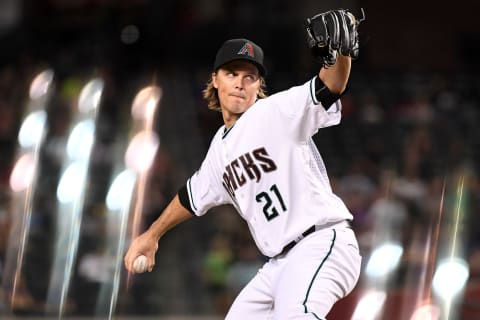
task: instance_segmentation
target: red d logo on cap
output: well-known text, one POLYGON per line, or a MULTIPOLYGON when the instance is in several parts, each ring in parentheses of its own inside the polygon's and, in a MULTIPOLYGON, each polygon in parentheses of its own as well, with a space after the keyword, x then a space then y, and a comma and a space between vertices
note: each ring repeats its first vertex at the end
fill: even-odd
POLYGON ((248 43, 245 43, 243 47, 236 53, 242 55, 248 54, 247 55, 253 58, 254 56, 254 50, 252 44, 247 42, 248 43))

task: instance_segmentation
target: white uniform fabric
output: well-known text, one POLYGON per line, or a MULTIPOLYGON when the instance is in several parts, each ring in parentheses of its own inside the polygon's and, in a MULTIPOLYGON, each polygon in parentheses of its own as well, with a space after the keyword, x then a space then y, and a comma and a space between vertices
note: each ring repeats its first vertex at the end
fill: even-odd
POLYGON ((285 255, 270 259, 244 289, 240 293, 231 307, 226 317, 227 320, 241 320, 250 319, 254 320, 287 319, 324 319, 335 302, 349 293, 357 283, 360 271, 361 258, 358 252, 358 245, 352 229, 344 222, 321 229, 311 234, 297 244, 285 255))
POLYGON ((220 128, 214 137, 206 157, 200 168, 186 183, 191 207, 197 216, 205 214, 211 207, 228 203, 233 204, 248 224, 259 250, 267 256, 272 257, 280 253, 284 247, 311 226, 353 218, 343 202, 332 192, 324 164, 311 138, 320 128, 338 124, 342 115, 340 99, 327 110, 314 100, 314 79, 301 86, 295 87, 258 101, 244 113, 236 123, 226 133, 224 127, 220 128), (228 193, 224 176, 228 177, 232 196, 228 193))
MULTIPOLYGON (((295 286, 296 277, 281 284, 271 282, 273 278, 285 280, 288 276, 273 275, 272 270, 276 269, 297 275, 299 273, 310 279, 322 261, 328 257, 327 261, 311 290, 310 299, 323 299, 322 289, 335 295, 328 308, 337 300, 349 292, 358 279, 359 257, 355 236, 351 230, 345 227, 336 233, 335 252, 329 253, 328 249, 332 242, 332 229, 315 232, 299 243, 284 257, 278 256, 286 245, 300 237, 306 230, 315 225, 319 227, 353 219, 342 200, 332 192, 324 163, 312 139, 318 129, 338 124, 341 119, 341 104, 340 99, 326 110, 315 98, 315 78, 305 83, 259 100, 244 113, 231 128, 220 127, 213 139, 205 159, 200 168, 187 182, 187 191, 191 209, 197 217, 205 214, 211 207, 231 203, 246 221, 258 248, 265 255, 273 258, 262 270, 242 296, 242 303, 236 301, 229 315, 229 319, 238 319, 243 314, 243 319, 267 319, 265 313, 240 314, 235 306, 242 304, 243 310, 249 310, 244 304, 256 290, 264 290, 267 296, 279 298, 289 292, 277 296, 272 290, 278 290, 277 285, 289 287, 295 286), (318 280, 335 274, 323 275, 323 270, 341 269, 345 266, 349 275, 341 290, 322 288, 322 282, 318 280), (300 260, 290 264, 287 256, 294 256, 300 260), (341 255, 349 255, 344 252, 354 255, 343 261, 341 255), (321 239, 322 234, 326 238, 315 244, 314 239, 321 239), (343 247, 348 242, 351 246, 343 247), (305 248, 305 253, 298 248, 305 248), (336 252, 338 247, 343 248, 336 252)), ((320 302, 312 302, 318 312, 313 320, 326 315, 315 305, 320 302)), ((275 310, 282 308, 275 299, 275 310)), ((274 319, 287 319, 284 315, 274 319)), ((308 290, 303 285, 299 290, 308 290)), ((341 273, 334 277, 344 277, 341 273)), ((270 308, 274 300, 270 300, 270 308)))

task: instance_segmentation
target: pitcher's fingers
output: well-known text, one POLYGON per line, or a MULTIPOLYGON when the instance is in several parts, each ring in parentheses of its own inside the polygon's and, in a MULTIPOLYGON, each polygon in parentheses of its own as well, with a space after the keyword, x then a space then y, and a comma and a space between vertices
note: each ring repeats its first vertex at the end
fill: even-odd
POLYGON ((155 254, 151 254, 153 255, 147 255, 147 262, 148 264, 147 271, 150 272, 152 271, 155 265, 155 254))
POLYGON ((124 261, 125 268, 130 272, 133 273, 135 273, 134 271, 133 264, 134 260, 130 251, 129 250, 125 256, 124 261))

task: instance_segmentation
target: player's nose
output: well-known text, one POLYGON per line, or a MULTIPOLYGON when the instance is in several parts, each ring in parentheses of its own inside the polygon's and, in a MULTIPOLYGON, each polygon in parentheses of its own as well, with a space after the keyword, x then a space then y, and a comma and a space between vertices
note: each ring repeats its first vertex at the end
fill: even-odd
POLYGON ((244 88, 243 79, 242 77, 238 76, 236 77, 235 78, 234 85, 236 89, 242 89, 244 88))

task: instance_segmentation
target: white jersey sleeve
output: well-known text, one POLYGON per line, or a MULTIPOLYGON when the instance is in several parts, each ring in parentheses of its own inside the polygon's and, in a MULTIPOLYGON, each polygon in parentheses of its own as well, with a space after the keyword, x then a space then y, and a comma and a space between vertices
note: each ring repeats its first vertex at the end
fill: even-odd
POLYGON ((294 133, 298 135, 298 140, 306 141, 318 131, 318 129, 339 124, 341 119, 341 111, 342 107, 340 99, 335 102, 326 108, 318 101, 315 95, 315 82, 316 77, 300 86, 296 86, 284 91, 280 92, 269 97, 268 102, 272 108, 278 111, 280 115, 286 118, 282 123, 286 124, 294 133))
POLYGON ((192 212, 197 216, 204 215, 210 208, 232 202, 226 190, 221 183, 221 164, 219 163, 218 154, 215 143, 218 137, 214 137, 206 156, 200 167, 187 181, 186 186, 190 210, 192 212))

